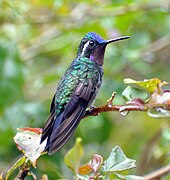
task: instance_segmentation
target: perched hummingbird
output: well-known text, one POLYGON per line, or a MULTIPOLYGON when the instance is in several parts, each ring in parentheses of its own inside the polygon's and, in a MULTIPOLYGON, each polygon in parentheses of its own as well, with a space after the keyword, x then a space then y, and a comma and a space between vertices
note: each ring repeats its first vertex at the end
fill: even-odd
POLYGON ((104 40, 101 36, 94 32, 88 32, 81 41, 78 50, 77 57, 73 61, 61 79, 59 83, 51 104, 50 115, 43 129, 41 140, 41 144, 47 137, 47 143, 44 151, 48 151, 48 154, 52 154, 59 150, 70 138, 74 132, 76 128, 85 114, 87 109, 91 107, 94 100, 95 100, 97 93, 101 86, 102 81, 103 71, 102 65, 103 65, 105 49, 108 44, 116 41, 123 40, 129 38, 129 36, 120 37, 113 39, 108 40, 104 40))

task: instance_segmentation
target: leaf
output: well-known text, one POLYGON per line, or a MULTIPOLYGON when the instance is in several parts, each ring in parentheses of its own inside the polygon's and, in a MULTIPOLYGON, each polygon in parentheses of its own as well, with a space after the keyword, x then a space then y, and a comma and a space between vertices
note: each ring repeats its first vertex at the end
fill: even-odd
POLYGON ((170 92, 168 91, 164 91, 160 93, 156 90, 151 96, 150 101, 148 103, 151 105, 157 104, 163 107, 154 108, 150 108, 148 111, 148 115, 155 118, 170 117, 170 111, 164 108, 165 105, 170 105, 170 92))
POLYGON ((146 102, 149 98, 149 93, 145 90, 130 86, 128 86, 122 93, 122 95, 126 101, 130 101, 134 99, 138 99, 140 98, 141 100, 146 102))
POLYGON ((9 177, 14 170, 18 168, 22 165, 23 165, 26 159, 26 157, 24 156, 22 157, 10 168, 7 172, 5 179, 8 180, 9 177))
POLYGON ((152 108, 147 111, 148 115, 154 118, 159 118, 170 117, 170 111, 167 110, 163 108, 158 107, 160 108, 152 108))
POLYGON ((125 81, 124 82, 125 84, 134 85, 138 87, 142 88, 146 90, 150 93, 152 94, 157 88, 160 88, 165 85, 167 84, 169 84, 165 81, 162 82, 160 79, 156 78, 150 79, 146 79, 143 81, 136 81, 132 79, 128 78, 123 80, 125 81))
POLYGON ((76 173, 78 170, 78 168, 80 164, 81 159, 84 153, 83 150, 82 143, 81 145, 82 140, 81 138, 77 138, 75 144, 67 153, 64 158, 64 161, 66 165, 76 173))
POLYGON ((43 174, 41 178, 41 180, 49 180, 48 177, 48 175, 47 174, 43 174))
POLYGON ((18 128, 18 130, 23 131, 27 131, 32 132, 38 134, 42 135, 40 134, 42 134, 42 129, 40 128, 34 128, 26 127, 24 128, 18 128))
POLYGON ((103 163, 103 157, 97 154, 94 154, 92 158, 92 159, 89 164, 81 166, 79 169, 78 173, 82 175, 87 175, 93 172, 96 174, 96 173, 100 167, 103 163))
POLYGON ((46 141, 44 141, 41 145, 40 142, 41 137, 42 129, 38 128, 21 128, 18 130, 23 131, 17 133, 14 138, 14 142, 15 142, 19 150, 23 152, 23 153, 31 162, 34 167, 36 167, 36 161, 43 152, 44 149, 46 144, 46 141))
POLYGON ((102 163, 103 165, 103 157, 101 155, 95 154, 94 154, 91 161, 90 166, 96 174, 96 172, 97 172, 101 165, 102 163))
POLYGON ((127 158, 123 152, 120 147, 116 146, 117 147, 113 148, 111 153, 107 160, 104 163, 103 168, 104 172, 112 172, 128 170, 128 169, 136 167, 135 163, 136 161, 132 159, 127 158))
POLYGON ((116 173, 115 173, 119 178, 127 180, 144 180, 144 178, 140 176, 132 175, 124 175, 116 173))
POLYGON ((90 178, 88 175, 84 176, 83 176, 79 174, 76 175, 77 179, 78 180, 89 180, 90 178))
POLYGON ((156 90, 152 95, 150 100, 149 103, 150 104, 165 104, 170 105, 170 92, 168 91, 167 91, 160 93, 156 90))
POLYGON ((91 166, 87 164, 86 165, 80 166, 78 172, 79 174, 83 175, 87 175, 91 173, 92 171, 93 173, 93 170, 91 166))

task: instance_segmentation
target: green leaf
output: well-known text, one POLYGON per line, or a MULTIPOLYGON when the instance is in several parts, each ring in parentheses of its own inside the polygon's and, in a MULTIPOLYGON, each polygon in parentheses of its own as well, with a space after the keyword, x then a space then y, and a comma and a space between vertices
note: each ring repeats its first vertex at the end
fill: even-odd
POLYGON ((125 81, 124 82, 125 84, 134 85, 138 87, 142 88, 146 90, 150 93, 152 93, 158 88, 164 85, 168 84, 168 83, 164 81, 162 83, 160 79, 156 78, 150 79, 146 79, 143 81, 136 81, 132 79, 128 78, 123 80, 125 81))
POLYGON ((136 98, 139 98, 146 102, 147 101, 149 97, 149 93, 145 90, 144 90, 130 86, 128 86, 122 93, 122 95, 126 101, 130 101, 136 98))
POLYGON ((127 180, 144 180, 144 178, 140 176, 132 175, 124 175, 116 173, 115 173, 119 178, 127 180))
POLYGON ((154 118, 159 118, 170 117, 170 111, 167 110, 163 108, 158 107, 160 108, 153 108, 149 109, 147 113, 148 113, 148 115, 154 118))
POLYGON ((90 176, 86 175, 87 176, 83 176, 79 174, 76 175, 78 176, 76 176, 78 180, 89 180, 90 178, 90 176))
POLYGON ((136 167, 135 163, 136 161, 132 159, 127 158, 123 152, 120 147, 116 146, 117 147, 113 148, 111 153, 107 160, 104 163, 103 168, 104 172, 112 172, 128 170, 128 169, 136 167))
POLYGON ((5 179, 8 180, 9 177, 13 171, 23 165, 26 159, 26 157, 24 156, 22 157, 10 168, 7 172, 5 179))
POLYGON ((67 153, 64 158, 64 161, 66 165, 76 173, 78 171, 78 167, 80 166, 81 159, 84 153, 83 150, 82 143, 81 145, 82 140, 81 138, 77 138, 75 144, 67 153))

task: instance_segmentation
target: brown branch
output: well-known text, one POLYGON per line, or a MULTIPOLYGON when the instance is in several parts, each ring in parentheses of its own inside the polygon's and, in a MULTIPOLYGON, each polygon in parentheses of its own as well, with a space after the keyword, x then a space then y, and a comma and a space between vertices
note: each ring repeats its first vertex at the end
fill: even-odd
POLYGON ((106 105, 95 108, 93 108, 86 112, 86 113, 85 117, 90 116, 95 116, 99 114, 100 113, 112 111, 120 111, 118 112, 122 113, 126 111, 144 111, 144 112, 149 110, 150 109, 162 108, 168 110, 170 110, 170 105, 166 105, 152 104, 153 105, 149 104, 142 104, 136 105, 138 104, 132 105, 134 104, 130 105, 129 104, 123 105, 110 105, 106 104, 106 105))
POLYGON ((170 164, 166 166, 155 171, 151 173, 149 173, 149 174, 144 176, 144 180, 159 180, 160 178, 161 177, 169 173, 170 173, 170 164))
POLYGON ((26 163, 22 166, 22 167, 17 176, 15 179, 16 180, 23 180, 27 177, 30 170, 30 164, 26 163))

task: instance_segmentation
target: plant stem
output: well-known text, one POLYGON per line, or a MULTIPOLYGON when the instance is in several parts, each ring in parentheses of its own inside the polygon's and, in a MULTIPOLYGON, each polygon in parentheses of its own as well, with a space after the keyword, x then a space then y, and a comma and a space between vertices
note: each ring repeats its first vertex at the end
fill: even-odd
POLYGON ((149 173, 149 174, 144 176, 144 180, 156 180, 161 178, 159 177, 161 177, 169 173, 170 173, 170 164, 157 170, 152 172, 153 173, 149 173))
POLYGON ((25 176, 26 178, 30 170, 30 164, 26 163, 22 166, 22 167, 17 176, 15 179, 16 180, 24 180, 25 178, 25 176))
POLYGON ((93 109, 86 112, 85 117, 90 116, 95 116, 99 114, 100 113, 112 111, 117 111, 121 112, 126 111, 147 111, 149 109, 164 108, 162 109, 170 110, 170 106, 168 105, 160 105, 156 104, 150 105, 150 104, 132 105, 126 104, 128 105, 117 105, 113 106, 115 105, 108 106, 108 104, 106 104, 106 105, 95 108, 93 108, 93 109))

